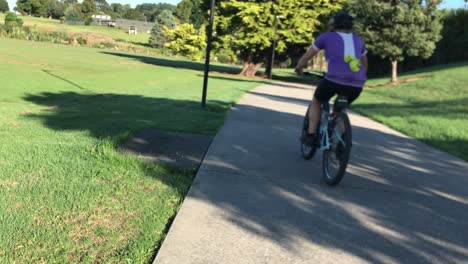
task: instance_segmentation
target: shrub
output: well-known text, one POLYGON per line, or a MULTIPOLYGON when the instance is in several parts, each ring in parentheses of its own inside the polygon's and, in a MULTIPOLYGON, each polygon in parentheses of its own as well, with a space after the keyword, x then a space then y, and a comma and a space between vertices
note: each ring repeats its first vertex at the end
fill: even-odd
POLYGON ((225 64, 230 63, 236 62, 235 61, 235 54, 231 53, 233 52, 230 53, 227 51, 223 49, 216 53, 216 58, 217 56, 218 62, 225 64))
POLYGON ((78 44, 82 46, 86 46, 88 42, 86 41, 88 40, 82 37, 78 37, 76 40, 78 44))
POLYGON ((174 53, 180 55, 185 56, 195 61, 197 61, 203 58, 204 53, 206 46, 206 34, 203 26, 200 30, 196 30, 192 24, 181 24, 178 28, 171 30, 165 28, 165 33, 170 41, 165 46, 174 53))
POLYGON ((112 43, 110 42, 100 42, 98 43, 94 43, 92 47, 94 48, 107 49, 112 49, 116 46, 112 43))
POLYGON ((23 24, 23 20, 20 18, 18 18, 16 14, 12 12, 8 12, 5 17, 5 26, 4 24, 5 30, 9 33, 19 30, 22 28, 23 24))
POLYGON ((94 20, 93 19, 92 17, 87 17, 85 20, 85 25, 88 26, 92 24, 94 20))

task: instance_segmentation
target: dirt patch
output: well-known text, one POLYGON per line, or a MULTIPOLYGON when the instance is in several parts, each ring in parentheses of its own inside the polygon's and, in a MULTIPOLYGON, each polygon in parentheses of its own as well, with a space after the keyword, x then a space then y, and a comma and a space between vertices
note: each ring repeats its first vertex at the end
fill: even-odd
POLYGON ((409 78, 401 80, 394 82, 390 82, 374 85, 367 86, 365 87, 372 88, 384 87, 393 86, 397 86, 401 84, 409 83, 419 81, 425 80, 434 77, 433 75, 423 75, 425 76, 421 76, 409 78))
MULTIPOLYGON (((168 132, 154 129, 147 129, 138 133, 127 142, 120 147, 120 151, 129 154, 136 155, 142 159, 154 162, 161 162, 178 168, 187 169, 197 169, 201 163, 208 148, 211 143, 212 138, 209 136, 185 133, 168 132)), ((151 190, 143 190, 147 191, 151 190)))
POLYGON ((13 188, 17 187, 19 183, 17 181, 9 180, 0 180, 0 187, 4 188, 8 187, 9 188, 13 188))
POLYGON ((88 43, 89 43, 108 42, 113 43, 115 42, 113 38, 97 35, 93 34, 81 33, 72 33, 71 36, 76 39, 80 37, 84 39, 87 39, 88 43))

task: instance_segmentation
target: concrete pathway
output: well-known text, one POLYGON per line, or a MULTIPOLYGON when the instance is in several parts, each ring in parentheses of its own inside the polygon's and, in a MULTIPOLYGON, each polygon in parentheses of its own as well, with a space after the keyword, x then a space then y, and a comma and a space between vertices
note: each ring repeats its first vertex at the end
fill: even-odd
POLYGON ((468 263, 468 163, 437 150, 359 115, 351 114, 354 144, 348 171, 339 187, 329 187, 322 182, 320 153, 311 162, 301 159, 298 139, 303 116, 313 91, 304 86, 289 84, 261 86, 246 95, 230 113, 226 123, 213 142, 198 173, 195 181, 155 261, 160 264, 209 263, 449 263, 468 263))

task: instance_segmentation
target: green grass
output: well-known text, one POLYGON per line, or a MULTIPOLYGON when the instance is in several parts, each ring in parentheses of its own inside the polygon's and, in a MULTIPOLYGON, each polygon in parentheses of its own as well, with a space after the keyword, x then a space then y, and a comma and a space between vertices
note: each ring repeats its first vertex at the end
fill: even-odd
POLYGON ((192 132, 214 135, 223 122, 227 110, 243 93, 256 86, 257 82, 221 76, 210 79, 208 110, 201 110, 200 105, 202 75, 195 63, 117 53, 108 53, 97 49, 5 39, 0 39, 0 70, 2 74, 0 101, 0 213, 0 263, 25 263, 38 262, 57 263, 80 262, 129 262, 144 263, 150 261, 163 237, 169 220, 174 216, 191 183, 192 172, 179 171, 155 164, 146 164, 134 158, 120 155, 115 148, 134 131, 149 127, 167 130, 192 132))
MULTIPOLYGON (((353 106, 353 109, 408 135, 468 161, 468 74, 468 63, 424 69, 418 72, 406 74, 400 77, 401 80, 411 78, 422 77, 426 79, 401 84, 397 86, 385 86, 365 89, 362 95, 353 106)), ((389 78, 372 80, 367 84, 373 86, 387 82, 389 78)))
MULTIPOLYGON (((91 35, 100 36, 111 38, 115 40, 124 40, 127 42, 146 45, 151 35, 145 32, 140 32, 136 35, 129 35, 126 31, 122 29, 114 28, 103 26, 95 26, 73 25, 61 24, 59 20, 50 19, 44 18, 39 18, 27 16, 18 16, 24 20, 24 26, 36 26, 38 30, 45 31, 55 31, 71 33, 87 34, 91 35)), ((5 15, 0 13, 0 22, 3 23, 5 15)))

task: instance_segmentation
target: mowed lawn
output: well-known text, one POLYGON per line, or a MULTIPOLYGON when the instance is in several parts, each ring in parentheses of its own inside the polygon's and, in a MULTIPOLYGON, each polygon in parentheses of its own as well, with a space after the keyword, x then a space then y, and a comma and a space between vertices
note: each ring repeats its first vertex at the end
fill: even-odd
MULTIPOLYGON (((424 79, 393 86, 385 86, 366 88, 362 95, 353 106, 353 109, 400 131, 405 134, 457 156, 468 161, 468 63, 429 68, 402 76, 400 80, 419 78, 424 79)), ((389 79, 370 80, 368 85, 374 86, 389 79)))
POLYGON ((203 68, 195 63, 108 52, 96 49, 4 39, 0 39, 0 164, 0 263, 13 263, 126 262, 145 263, 150 261, 165 234, 167 223, 175 214, 191 183, 192 172, 179 171, 154 164, 146 164, 134 158, 123 156, 116 151, 117 146, 133 132, 149 127, 167 130, 191 132, 214 135, 223 122, 227 110, 245 92, 259 84, 255 82, 224 77, 215 77, 210 80, 208 110, 202 110, 200 106, 202 72, 193 69, 203 68))

